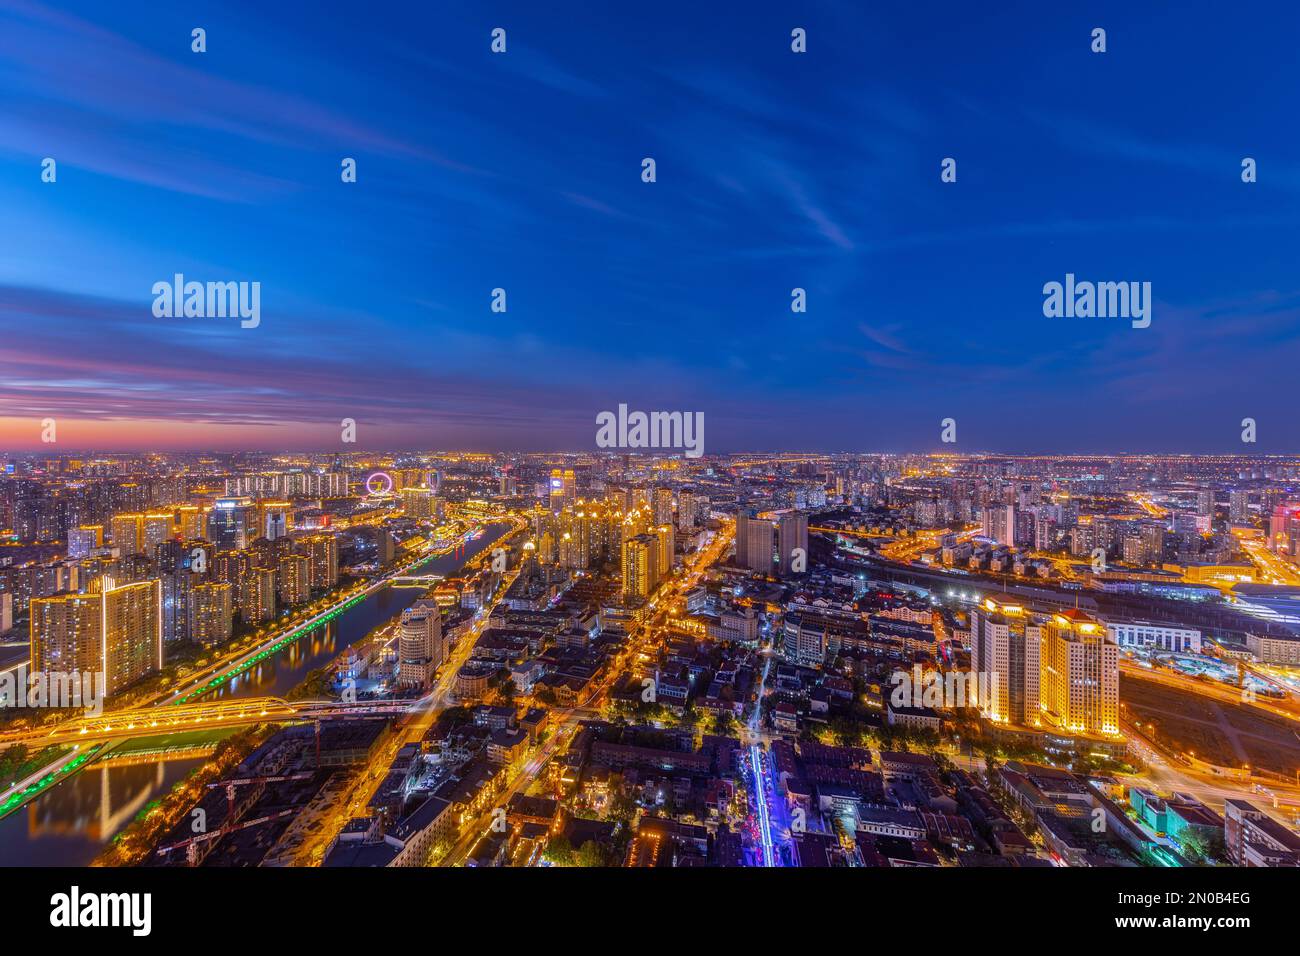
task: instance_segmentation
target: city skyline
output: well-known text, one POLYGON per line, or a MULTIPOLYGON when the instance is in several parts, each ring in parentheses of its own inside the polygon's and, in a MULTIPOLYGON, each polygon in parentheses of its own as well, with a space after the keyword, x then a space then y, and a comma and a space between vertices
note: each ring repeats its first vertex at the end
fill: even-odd
POLYGON ((528 9, 407 11, 401 32, 347 8, 314 15, 303 7, 156 10, 147 4, 53 6, 17 0, 0 5, 0 94, 13 105, 0 129, 0 200, 10 226, 0 238, 0 447, 42 452, 41 420, 59 422, 58 449, 328 449, 344 417, 359 422, 358 446, 594 451, 597 414, 618 405, 696 410, 710 423, 705 453, 776 449, 938 451, 941 420, 957 419, 957 451, 1223 453, 1240 449, 1241 419, 1256 419, 1260 454, 1300 450, 1300 422, 1279 413, 1290 396, 1285 368, 1300 357, 1300 293, 1290 275, 1300 214, 1300 174, 1283 69, 1288 30, 1259 31, 1261 17, 1291 15, 1271 2, 1231 19, 1198 7, 1170 15, 1109 4, 1075 14, 1013 4, 998 12, 944 10, 942 31, 918 13, 834 4, 803 12, 762 4, 745 15, 671 4, 653 19, 528 9), (255 329, 233 320, 154 317, 152 287, 179 274, 198 281, 260 282, 262 319, 255 329), (1066 278, 1151 284, 1151 323, 1043 316, 1043 288, 1066 278), (807 30, 807 54, 791 52, 791 28, 807 30), (357 182, 340 182, 340 161, 357 160, 357 182), (1096 26, 1108 30, 1104 56, 1089 49, 1096 26), (207 30, 207 52, 190 51, 193 27, 207 30), (492 29, 507 30, 507 52, 490 51, 492 29), (807 312, 790 311, 793 288, 807 290, 807 312), (1242 158, 1258 162, 1258 181, 1242 182, 1242 158), (490 311, 495 288, 509 292, 507 312, 490 311), (641 181, 643 157, 657 160, 656 182, 641 181), (57 160, 57 181, 41 182, 45 157, 57 160), (956 159, 956 182, 941 181, 943 159, 956 159))
POLYGON ((0 456, 0 850, 6 862, 197 870, 213 867, 825 868, 973 868, 1294 867, 1300 864, 1300 744, 1300 456, 770 455, 376 453, 352 448, 308 454, 208 453, 0 456))
POLYGON ((527 921, 526 942, 588 927, 591 899, 646 914, 648 929, 716 926, 718 914, 749 915, 750 943, 803 936, 848 904, 908 929, 910 915, 932 909, 1001 943, 1147 929, 1233 932, 1284 925, 1289 870, 1300 870, 1300 418, 1290 368, 1300 367, 1300 131, 1294 121, 1300 6, 1281 1, 864 4, 856 0, 357 4, 338 0, 0 0, 0 866, 22 874, 8 895, 10 930, 187 944, 200 920, 250 939, 275 925, 301 945, 435 946, 452 924, 490 932, 512 908, 553 918, 527 921), (642 906, 643 879, 672 883, 677 869, 724 892, 642 906), (504 893, 459 893, 460 878, 431 870, 527 870, 504 893), (447 885, 455 897, 484 897, 440 920, 447 885), (814 889, 807 906, 782 891, 790 879, 814 889), (320 899, 369 904, 321 913, 320 899))

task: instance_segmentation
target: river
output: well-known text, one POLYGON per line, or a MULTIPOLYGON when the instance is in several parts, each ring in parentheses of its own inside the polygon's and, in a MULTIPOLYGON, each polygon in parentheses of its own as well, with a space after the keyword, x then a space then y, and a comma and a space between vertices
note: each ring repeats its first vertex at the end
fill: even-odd
MULTIPOLYGON (((160 798, 207 758, 180 753, 174 758, 161 758, 124 764, 91 765, 0 821, 0 866, 87 866, 105 845, 148 801, 160 798)), ((385 587, 328 623, 304 635, 279 654, 229 682, 216 693, 222 696, 283 696, 306 677, 309 672, 330 663, 339 652, 415 603, 425 593, 423 589, 385 587)), ((468 543, 462 550, 431 558, 412 573, 451 575, 509 530, 508 523, 487 524, 479 538, 468 543)))

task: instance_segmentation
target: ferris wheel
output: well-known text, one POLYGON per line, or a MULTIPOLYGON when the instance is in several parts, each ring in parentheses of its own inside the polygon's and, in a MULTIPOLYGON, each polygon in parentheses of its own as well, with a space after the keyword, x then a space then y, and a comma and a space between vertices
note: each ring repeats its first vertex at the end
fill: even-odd
POLYGON ((377 497, 391 495, 394 485, 392 477, 385 472, 378 471, 367 477, 365 487, 369 495, 377 497))

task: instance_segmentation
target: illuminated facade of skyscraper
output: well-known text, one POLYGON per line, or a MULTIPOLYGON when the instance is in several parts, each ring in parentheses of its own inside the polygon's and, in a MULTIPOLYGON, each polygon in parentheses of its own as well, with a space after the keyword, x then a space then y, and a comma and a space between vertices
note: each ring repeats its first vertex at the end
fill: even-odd
POLYGON ((655 488, 653 503, 653 515, 654 523, 658 525, 673 524, 673 493, 671 488, 665 487, 655 488))
POLYGON ((437 510, 438 500, 434 491, 426 487, 411 487, 402 489, 401 495, 405 516, 415 519, 425 519, 437 517, 437 510))
POLYGON ((988 598, 984 604, 971 610, 971 669, 978 679, 974 682, 978 707, 984 716, 996 722, 1007 722, 1023 726, 1038 726, 1040 722, 1041 643, 1042 637, 1041 620, 1030 614, 1018 603, 988 598))
POLYGON ((256 535, 256 509, 251 498, 218 498, 208 516, 208 532, 206 536, 221 550, 243 550, 248 546, 256 535))
POLYGON ((143 537, 144 515, 135 513, 115 515, 110 522, 110 529, 113 546, 118 549, 120 555, 124 556, 142 553, 143 545, 143 537))
POLYGON ((740 566, 769 575, 773 572, 774 529, 770 520, 753 517, 743 511, 737 516, 736 529, 736 562, 740 566))
POLYGON ((337 538, 332 534, 317 534, 300 539, 299 544, 306 549, 311 561, 311 586, 313 590, 334 587, 339 581, 339 548, 337 538))
POLYGON ((575 472, 571 469, 557 469, 551 470, 549 485, 549 499, 550 507, 553 512, 558 512, 566 505, 577 501, 575 472))
POLYGON ((141 553, 152 556, 159 545, 173 537, 174 533, 174 522, 172 513, 168 512, 145 513, 142 520, 141 541, 141 553))
POLYGON ((189 605, 189 632, 192 640, 205 645, 223 643, 231 638, 234 609, 234 587, 227 582, 211 582, 196 585, 191 589, 189 605))
POLYGON ((1074 733, 1111 736, 1119 734, 1119 646, 1109 639, 1104 624, 1081 611, 1071 609, 1052 616, 1043 629, 1042 656, 1042 708, 1045 719, 1056 728, 1074 733))
POLYGON ((161 609, 161 582, 156 579, 118 586, 110 579, 104 578, 95 583, 99 590, 83 594, 65 594, 32 600, 30 629, 33 670, 45 673, 103 673, 105 694, 112 695, 161 668, 163 648, 161 609))
POLYGON ((428 687, 437 668, 442 662, 442 639, 440 611, 435 602, 406 609, 401 616, 398 653, 398 683, 410 687, 428 687))
POLYGON ((692 530, 695 526, 696 520, 695 513, 697 505, 697 496, 688 491, 681 491, 678 496, 678 506, 676 516, 677 526, 684 531, 692 530))
POLYGON ((176 512, 176 531, 179 536, 186 540, 200 539, 205 537, 207 509, 196 506, 180 506, 176 512))
POLYGON ((270 540, 276 540, 285 537, 292 528, 291 516, 292 508, 290 501, 258 500, 256 508, 256 533, 253 537, 264 537, 270 540))
POLYGON ((305 555, 293 553, 282 557, 278 567, 280 599, 284 605, 289 606, 306 602, 310 596, 310 558, 305 555))
POLYGON ((1011 545, 1016 544, 1016 509, 1014 505, 990 504, 984 508, 982 532, 984 536, 1000 544, 1011 545))
POLYGON ((103 527, 99 525, 85 525, 70 530, 68 534, 68 558, 73 559, 80 559, 89 556, 91 552, 103 547, 103 527))
POLYGON ((654 531, 657 543, 656 563, 657 569, 657 583, 670 573, 674 563, 675 539, 675 532, 671 522, 659 526, 654 531))
POLYGON ((162 610, 164 642, 169 643, 189 639, 189 601, 193 585, 202 581, 204 577, 191 570, 192 554, 186 543, 176 540, 168 540, 156 546, 153 551, 162 589, 162 610))
POLYGON ((634 601, 647 599, 658 583, 659 575, 658 566, 660 546, 660 539, 656 535, 641 534, 629 538, 624 541, 622 552, 622 588, 625 599, 634 601))
POLYGON ((255 624, 267 622, 276 615, 276 575, 274 569, 254 567, 247 573, 241 583, 240 604, 241 619, 246 623, 255 624))
POLYGON ((797 573, 793 567, 798 555, 802 554, 804 570, 807 566, 808 546, 808 522, 806 514, 795 512, 781 515, 777 525, 777 567, 782 578, 797 573))

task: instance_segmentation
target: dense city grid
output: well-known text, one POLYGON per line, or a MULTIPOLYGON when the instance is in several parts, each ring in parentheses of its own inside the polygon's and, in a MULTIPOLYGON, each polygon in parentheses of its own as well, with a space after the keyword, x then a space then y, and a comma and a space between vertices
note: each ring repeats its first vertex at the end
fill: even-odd
POLYGON ((354 454, 11 457, 0 485, 0 619, 4 633, 4 848, 12 863, 43 850, 46 833, 72 828, 99 848, 75 863, 158 866, 1098 866, 1297 865, 1300 804, 1300 459, 1245 457, 1038 458, 982 455, 535 455, 354 454), (164 787, 168 760, 198 771, 164 787))

